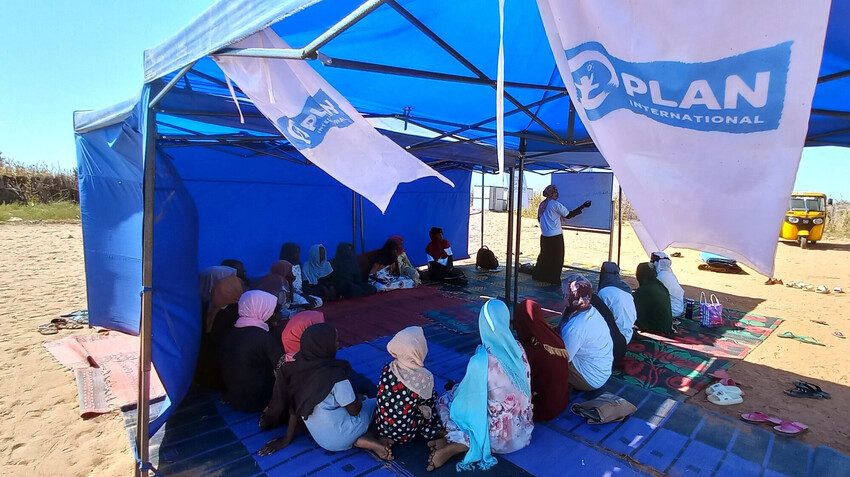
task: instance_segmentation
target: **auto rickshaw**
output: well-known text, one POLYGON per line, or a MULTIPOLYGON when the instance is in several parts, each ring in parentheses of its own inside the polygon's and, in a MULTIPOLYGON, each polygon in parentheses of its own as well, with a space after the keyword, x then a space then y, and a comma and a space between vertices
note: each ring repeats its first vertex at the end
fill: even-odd
POLYGON ((791 195, 788 208, 781 229, 780 238, 784 240, 798 241, 802 249, 807 248, 809 244, 815 244, 822 238, 827 219, 827 205, 832 205, 832 199, 827 200, 826 194, 814 192, 795 193, 791 195))

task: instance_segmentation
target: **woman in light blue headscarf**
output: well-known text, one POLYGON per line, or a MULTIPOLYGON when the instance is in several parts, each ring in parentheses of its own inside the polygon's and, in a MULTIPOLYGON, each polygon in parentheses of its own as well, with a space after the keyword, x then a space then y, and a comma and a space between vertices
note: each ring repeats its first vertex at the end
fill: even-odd
POLYGON ((443 438, 428 442, 431 449, 427 469, 430 471, 443 465, 453 456, 465 452, 464 460, 457 464, 457 470, 488 469, 497 463, 492 454, 503 454, 520 450, 529 444, 533 427, 530 381, 530 369, 524 350, 513 336, 509 328, 510 314, 506 305, 499 300, 491 299, 484 304, 479 315, 479 330, 482 342, 469 362, 466 374, 462 382, 442 396, 436 404, 448 434, 443 438))

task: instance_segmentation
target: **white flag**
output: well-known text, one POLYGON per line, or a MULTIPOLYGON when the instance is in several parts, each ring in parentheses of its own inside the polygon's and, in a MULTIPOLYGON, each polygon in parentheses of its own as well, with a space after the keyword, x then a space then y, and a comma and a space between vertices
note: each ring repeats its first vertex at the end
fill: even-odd
POLYGON ((708 251, 737 259, 768 275, 772 275, 778 235, 801 156, 820 63, 830 4, 829 0, 728 0, 675 2, 668 0, 587 0, 581 1, 537 0, 556 61, 580 117, 635 208, 649 241, 660 247, 676 246, 708 251))
MULTIPOLYGON (((381 134, 340 94, 304 61, 227 56, 213 57, 223 71, 252 101, 301 154, 344 185, 366 198, 384 212, 399 184, 425 177, 433 176, 452 186, 452 182, 381 134)), ((265 29, 233 45, 236 48, 290 48, 287 44, 270 29, 265 29)))

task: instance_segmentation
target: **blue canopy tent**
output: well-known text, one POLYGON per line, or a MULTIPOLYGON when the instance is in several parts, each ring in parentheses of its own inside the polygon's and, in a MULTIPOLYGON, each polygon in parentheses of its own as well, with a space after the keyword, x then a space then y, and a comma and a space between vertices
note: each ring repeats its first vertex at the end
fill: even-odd
MULTIPOLYGON (((412 232, 411 210, 417 210, 417 220, 461 224, 449 232, 465 253, 470 170, 492 171, 495 167, 495 78, 499 15, 494 1, 436 2, 432 0, 226 0, 212 6, 176 35, 145 53, 145 85, 140 97, 107 109, 75 113, 89 306, 92 323, 141 335, 141 347, 137 456, 143 469, 148 461, 147 438, 162 425, 187 391, 194 368, 200 332, 197 286, 197 269, 237 253, 256 274, 277 255, 275 247, 285 237, 306 246, 319 235, 329 243, 359 239, 361 247, 375 247, 387 230, 412 232), (236 92, 244 122, 211 53, 305 60, 367 117, 395 126, 384 133, 455 181, 455 190, 428 179, 401 186, 384 218, 369 203, 358 210, 358 197, 302 158, 242 93, 236 92), (228 46, 268 26, 295 48, 235 50, 228 46), (165 410, 149 426, 148 391, 151 359, 167 391, 165 410), (320 234, 305 229, 317 215, 322 221, 320 234), (431 134, 405 134, 405 126, 431 134), (142 300, 135 296, 141 282, 142 300)), ((606 167, 576 115, 555 64, 534 0, 507 1, 505 16, 505 126, 507 171, 564 169, 573 166, 606 167)), ((850 39, 840 22, 850 17, 850 0, 834 0, 806 145, 850 145, 850 39)), ((517 258, 510 253, 514 233, 509 220, 508 267, 517 258)), ((421 249, 418 237, 407 235, 411 250, 421 249)), ((507 273, 506 297, 515 268, 507 273)))

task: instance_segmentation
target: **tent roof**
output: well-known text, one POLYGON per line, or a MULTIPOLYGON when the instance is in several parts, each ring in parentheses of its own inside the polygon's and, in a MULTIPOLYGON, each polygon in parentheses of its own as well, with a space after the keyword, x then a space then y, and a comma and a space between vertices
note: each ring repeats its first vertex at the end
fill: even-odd
MULTIPOLYGON (((428 156, 451 156, 457 161, 488 167, 492 153, 474 147, 495 145, 495 76, 498 39, 498 10, 490 0, 443 1, 439 0, 334 0, 222 0, 209 8, 177 34, 145 53, 145 81, 160 89, 179 69, 197 63, 159 105, 159 120, 198 138, 228 134, 268 136, 276 147, 285 140, 240 92, 236 92, 246 121, 242 124, 221 71, 208 56, 269 25, 296 50, 332 36, 314 55, 305 50, 309 63, 367 117, 395 119, 431 131, 436 138, 414 138, 409 135, 393 136, 413 151, 429 149, 428 156), (373 9, 370 13, 336 36, 325 33, 354 12, 373 9), (460 147, 456 141, 471 142, 470 147, 460 147), (462 160, 463 153, 477 152, 462 160)), ((519 0, 505 5, 506 149, 518 151, 521 136, 526 139, 527 155, 556 168, 576 164, 599 166, 599 154, 571 157, 560 153, 596 151, 585 128, 576 118, 555 63, 534 0, 519 0)), ((842 19, 850 18, 850 0, 833 0, 818 84, 814 98, 807 145, 850 145, 850 34, 841 26, 842 19)), ((75 114, 77 133, 113 123, 129 111, 132 101, 105 110, 75 114)))

